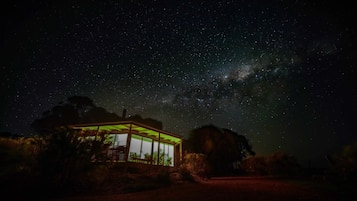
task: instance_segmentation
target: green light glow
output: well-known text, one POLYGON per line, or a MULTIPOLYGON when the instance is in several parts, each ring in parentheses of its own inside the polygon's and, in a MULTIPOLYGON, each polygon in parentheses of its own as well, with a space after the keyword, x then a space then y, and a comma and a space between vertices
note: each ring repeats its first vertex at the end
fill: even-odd
POLYGON ((177 143, 181 143, 182 139, 182 137, 181 137, 169 132, 153 128, 134 122, 110 122, 108 123, 90 124, 76 125, 70 126, 74 129, 79 129, 85 131, 96 131, 100 132, 121 133, 129 133, 130 129, 132 133, 141 135, 145 137, 149 137, 158 140, 160 136, 160 140, 168 141, 176 144, 177 143))

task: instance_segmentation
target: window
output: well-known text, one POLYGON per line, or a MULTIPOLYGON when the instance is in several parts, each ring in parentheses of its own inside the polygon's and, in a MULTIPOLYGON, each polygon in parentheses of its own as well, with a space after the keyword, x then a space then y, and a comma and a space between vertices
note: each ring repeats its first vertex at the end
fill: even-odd
POLYGON ((153 164, 157 164, 167 166, 174 166, 174 145, 166 143, 160 142, 160 149, 158 150, 159 143, 156 141, 155 140, 154 145, 153 164), (158 153, 159 150, 159 155, 158 153))
POLYGON ((152 139, 148 138, 133 134, 131 138, 131 141, 129 153, 129 160, 132 161, 139 162, 150 163, 152 159, 152 155, 151 151, 152 149, 152 139))
POLYGON ((128 134, 109 134, 105 141, 106 144, 109 144, 107 155, 109 160, 115 160, 124 161, 125 159, 125 150, 128 134))
POLYGON ((115 149, 121 146, 126 146, 126 143, 128 134, 109 134, 105 141, 105 143, 109 144, 111 146, 108 148, 113 148, 115 149))

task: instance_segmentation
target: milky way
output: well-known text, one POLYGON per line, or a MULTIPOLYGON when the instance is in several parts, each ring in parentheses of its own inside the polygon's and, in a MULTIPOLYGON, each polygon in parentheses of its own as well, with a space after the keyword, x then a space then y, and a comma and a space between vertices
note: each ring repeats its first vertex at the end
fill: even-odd
POLYGON ((258 154, 267 154, 277 151, 283 151, 296 155, 303 161, 332 153, 339 147, 353 139, 352 122, 356 107, 356 91, 353 84, 355 59, 355 30, 352 24, 352 7, 326 3, 273 1, 269 3, 252 1, 217 1, 213 3, 185 2, 168 4, 156 1, 149 3, 118 3, 114 2, 81 4, 77 2, 70 4, 41 3, 35 1, 24 4, 10 3, 6 5, 1 23, 2 32, 1 43, 3 58, 1 68, 1 114, 0 131, 25 134, 31 133, 29 125, 44 112, 68 97, 75 95, 87 96, 93 100, 97 106, 104 107, 107 111, 120 114, 124 108, 132 115, 138 114, 146 118, 153 118, 163 122, 164 129, 187 137, 191 129, 208 124, 212 124, 233 130, 247 137, 258 154))

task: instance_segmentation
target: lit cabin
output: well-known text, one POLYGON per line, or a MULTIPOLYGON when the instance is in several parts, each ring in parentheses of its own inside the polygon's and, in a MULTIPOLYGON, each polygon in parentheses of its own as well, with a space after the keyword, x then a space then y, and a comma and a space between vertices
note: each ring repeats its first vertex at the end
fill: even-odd
POLYGON ((120 122, 99 123, 91 124, 83 124, 70 126, 74 129, 82 131, 83 135, 88 137, 97 135, 100 133, 105 133, 107 137, 105 143, 109 145, 107 152, 108 160, 116 162, 124 162, 141 163, 155 165, 174 167, 178 166, 180 162, 182 154, 182 137, 172 133, 147 126, 146 125, 130 121, 124 121, 120 122))

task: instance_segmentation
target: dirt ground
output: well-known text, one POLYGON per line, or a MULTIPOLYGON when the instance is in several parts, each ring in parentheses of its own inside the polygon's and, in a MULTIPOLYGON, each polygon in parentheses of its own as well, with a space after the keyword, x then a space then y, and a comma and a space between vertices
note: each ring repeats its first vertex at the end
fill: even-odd
POLYGON ((356 200, 351 197, 354 193, 349 189, 344 188, 334 184, 326 183, 326 181, 311 181, 289 180, 276 179, 257 177, 221 177, 211 179, 200 183, 178 184, 163 188, 134 193, 80 196, 67 197, 55 200, 60 201, 100 201, 104 200, 109 201, 113 200, 138 201, 143 201, 147 200, 154 201, 198 201, 202 200, 207 201, 220 201, 231 200, 254 201, 262 200, 267 201, 308 201, 315 201, 356 200))

